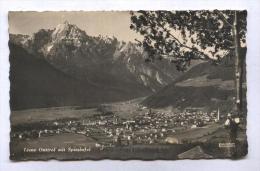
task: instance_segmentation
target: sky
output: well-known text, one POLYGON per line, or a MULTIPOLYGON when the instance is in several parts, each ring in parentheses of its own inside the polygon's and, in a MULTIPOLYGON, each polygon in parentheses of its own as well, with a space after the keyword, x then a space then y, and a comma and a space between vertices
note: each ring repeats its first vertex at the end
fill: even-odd
MULTIPOLYGON (((75 24, 81 29, 86 31, 87 35, 94 36, 103 35, 101 36, 115 37, 119 40, 135 42, 135 39, 142 40, 142 36, 130 29, 130 16, 129 11, 102 11, 90 11, 86 12, 82 11, 74 11, 67 12, 63 11, 57 12, 44 12, 28 11, 24 12, 20 11, 14 12, 9 12, 9 32, 15 34, 20 34, 31 35, 36 32, 40 29, 53 29, 58 25, 67 21, 71 24, 75 24)), ((172 30, 172 34, 176 36, 182 43, 182 37, 179 30, 172 30)), ((209 47, 205 50, 200 50, 207 54, 210 58, 214 58, 211 53, 209 53, 210 50, 214 50, 214 47, 209 47)), ((224 56, 223 51, 220 51, 214 55, 224 56)), ((188 41, 187 45, 191 45, 188 41)), ((201 47, 195 46, 199 49, 201 47)))
POLYGON ((36 32, 40 29, 50 29, 54 28, 59 24, 64 23, 62 22, 68 21, 69 23, 77 25, 80 29, 85 30, 88 35, 93 36, 98 36, 99 34, 103 36, 108 36, 110 37, 115 36, 117 39, 127 41, 133 41, 133 43, 136 38, 140 39, 140 35, 134 31, 129 28, 130 24, 130 16, 129 12, 125 11, 109 12, 52 12, 36 12, 30 11, 32 12, 9 12, 9 32, 15 34, 22 34, 31 35, 36 32))

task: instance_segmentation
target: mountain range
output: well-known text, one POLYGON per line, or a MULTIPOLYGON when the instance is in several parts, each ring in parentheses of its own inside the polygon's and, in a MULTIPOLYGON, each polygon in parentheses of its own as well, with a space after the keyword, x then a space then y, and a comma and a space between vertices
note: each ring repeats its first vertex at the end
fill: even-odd
POLYGON ((171 83, 160 90, 154 94, 145 99, 143 102, 144 105, 154 108, 158 108, 171 107, 174 109, 182 110, 186 108, 199 108, 205 111, 209 111, 216 110, 219 108, 223 111, 230 111, 235 107, 234 103, 235 93, 235 84, 234 80, 235 78, 234 69, 234 65, 227 65, 223 64, 217 65, 213 65, 208 62, 204 62, 206 63, 201 63, 192 68, 184 74, 176 79, 171 83))
POLYGON ((89 106, 94 106, 101 103, 127 100, 139 97, 148 97, 141 103, 145 106, 153 108, 162 108, 169 107, 182 110, 188 107, 198 107, 208 110, 215 110, 221 107, 221 111, 230 111, 234 106, 235 87, 234 82, 234 68, 233 61, 228 58, 219 65, 214 65, 208 62, 197 61, 193 63, 190 69, 185 72, 181 72, 177 71, 173 64, 167 60, 163 60, 155 62, 144 62, 147 57, 147 53, 135 43, 120 41, 114 37, 90 36, 84 31, 72 24, 65 22, 52 29, 42 29, 32 35, 10 34, 10 39, 9 43, 10 51, 10 59, 11 67, 10 71, 11 89, 10 93, 11 97, 10 101, 12 110, 44 107, 74 105, 89 106))
POLYGON ((170 83, 174 79, 181 75, 169 61, 164 61, 156 63, 149 63, 145 62, 147 55, 143 49, 131 42, 120 41, 115 38, 105 37, 100 36, 96 37, 87 35, 87 33, 76 26, 67 22, 65 22, 52 29, 41 29, 32 35, 10 34, 10 42, 9 40, 11 69, 10 73, 11 85, 11 105, 13 109, 55 106, 91 103, 111 102, 113 101, 126 100, 137 97, 150 95, 170 83))

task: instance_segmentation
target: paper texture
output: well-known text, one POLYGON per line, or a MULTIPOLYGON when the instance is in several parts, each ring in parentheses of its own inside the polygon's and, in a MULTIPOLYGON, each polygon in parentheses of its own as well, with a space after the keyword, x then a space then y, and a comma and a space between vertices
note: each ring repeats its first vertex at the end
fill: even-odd
POLYGON ((89 160, 112 159, 127 160, 131 159, 148 160, 159 160, 233 158, 243 158, 247 153, 246 122, 247 115, 246 100, 246 67, 245 63, 246 53, 246 11, 150 11, 64 12, 9 12, 10 81, 11 85, 10 98, 11 113, 10 154, 10 159, 15 161, 28 160, 46 160, 50 159, 65 160, 89 160))

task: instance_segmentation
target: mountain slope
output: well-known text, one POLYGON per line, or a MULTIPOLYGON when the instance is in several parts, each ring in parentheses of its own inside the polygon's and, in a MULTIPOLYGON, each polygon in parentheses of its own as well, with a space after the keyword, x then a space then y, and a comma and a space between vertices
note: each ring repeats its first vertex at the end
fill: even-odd
POLYGON ((119 41, 115 38, 104 37, 100 36, 96 37, 87 35, 87 33, 76 26, 67 22, 65 22, 60 24, 53 29, 42 29, 35 33, 31 36, 13 35, 10 36, 10 41, 23 47, 31 54, 42 57, 54 67, 71 76, 78 79, 87 81, 97 85, 104 85, 114 87, 127 87, 131 84, 131 88, 138 88, 142 87, 154 92, 163 87, 180 75, 172 65, 168 61, 164 61, 156 63, 144 63, 147 54, 139 47, 135 43, 119 41))
POLYGON ((143 88, 132 89, 131 87, 114 87, 98 86, 89 82, 86 80, 80 80, 64 73, 51 65, 42 58, 31 55, 21 47, 20 47, 9 42, 10 52, 10 76, 11 88, 10 95, 11 97, 10 102, 12 110, 20 109, 33 108, 57 106, 74 105, 94 105, 98 103, 116 101, 128 99, 146 95, 150 92, 143 88))
POLYGON ((232 109, 234 105, 232 100, 235 95, 234 74, 234 68, 230 65, 228 66, 223 64, 216 66, 206 62, 204 63, 198 64, 178 78, 172 83, 165 87, 161 90, 149 97, 144 100, 143 104, 150 107, 161 108, 168 107, 170 106, 174 108, 182 109, 192 107, 200 107, 206 110, 213 110, 219 107, 224 111, 232 109))

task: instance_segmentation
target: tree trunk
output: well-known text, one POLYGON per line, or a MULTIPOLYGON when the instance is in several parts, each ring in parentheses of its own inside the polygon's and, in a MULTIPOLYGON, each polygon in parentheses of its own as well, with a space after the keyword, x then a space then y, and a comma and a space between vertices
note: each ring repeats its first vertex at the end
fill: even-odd
POLYGON ((242 114, 242 93, 242 81, 243 83, 242 74, 243 60, 241 60, 241 49, 239 36, 238 32, 237 21, 237 11, 235 11, 234 14, 234 19, 232 29, 233 38, 235 49, 234 53, 235 59, 235 82, 236 102, 235 100, 236 105, 236 109, 237 115, 241 116, 242 114))

